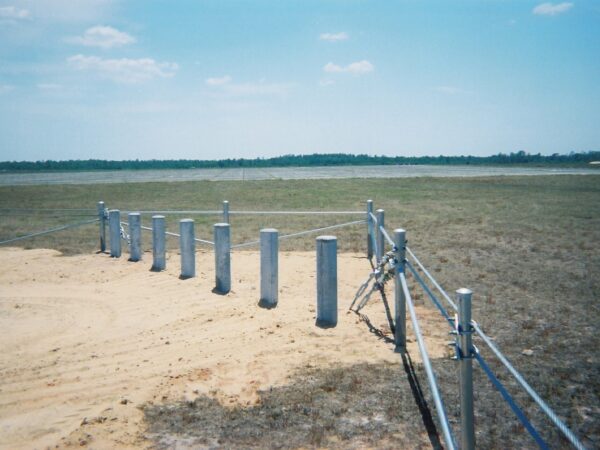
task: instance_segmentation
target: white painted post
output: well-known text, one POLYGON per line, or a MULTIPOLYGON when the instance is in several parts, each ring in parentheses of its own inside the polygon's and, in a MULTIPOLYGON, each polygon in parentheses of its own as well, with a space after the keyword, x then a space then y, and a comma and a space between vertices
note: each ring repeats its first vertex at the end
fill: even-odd
POLYGON ((376 254, 376 258, 378 264, 383 257, 385 252, 384 253, 385 245, 383 233, 382 234, 380 227, 385 227, 385 214, 383 209, 378 209, 376 212, 377 223, 376 234, 377 239, 376 240, 377 245, 376 254))
POLYGON ((260 234, 261 290, 259 305, 268 308, 272 308, 276 306, 278 301, 278 230, 271 228, 261 229, 260 234))
POLYGON ((465 288, 461 288, 456 291, 458 299, 459 312, 458 321, 458 339, 460 374, 460 394, 461 416, 461 448, 468 450, 473 450, 475 446, 474 415, 473 392, 472 361, 473 352, 472 341, 471 311, 472 299, 472 291, 465 288))
POLYGON ((121 255, 121 244, 120 221, 120 210, 109 210, 109 225, 110 247, 110 256, 112 257, 119 258, 121 255))
POLYGON ((142 256, 141 245, 141 218, 140 213, 133 212, 128 214, 128 219, 130 239, 130 261, 136 262, 141 260, 142 256))
POLYGON ((229 203, 226 199, 224 202, 223 200, 223 222, 226 223, 230 223, 229 218, 229 203))
POLYGON ((373 254, 373 240, 372 238, 374 229, 374 225, 373 220, 370 213, 373 213, 373 200, 367 200, 367 257, 372 260, 373 254))
POLYGON ((218 293, 227 294, 231 288, 231 273, 230 250, 230 225, 227 223, 218 223, 214 225, 215 269, 215 280, 216 284, 215 289, 218 293))
POLYGON ((166 269, 166 235, 165 216, 161 215, 154 215, 152 218, 153 253, 153 263, 151 271, 161 271, 166 269))
POLYGON ((99 226, 100 248, 100 252, 106 252, 106 225, 105 208, 105 204, 102 200, 97 203, 97 210, 99 221, 99 226))
POLYGON ((181 271, 180 278, 185 279, 195 277, 195 244, 194 223, 194 219, 182 219, 180 222, 180 242, 181 264, 181 271))
POLYGON ((405 251, 406 233, 404 229, 394 229, 394 243, 396 248, 395 257, 397 263, 395 273, 395 334, 394 338, 395 342, 395 351, 399 353, 406 353, 406 300, 400 279, 400 274, 405 272, 405 251))
POLYGON ((320 236, 316 238, 317 254, 317 312, 316 325, 323 328, 334 327, 337 325, 338 314, 337 307, 337 238, 334 236, 320 236))

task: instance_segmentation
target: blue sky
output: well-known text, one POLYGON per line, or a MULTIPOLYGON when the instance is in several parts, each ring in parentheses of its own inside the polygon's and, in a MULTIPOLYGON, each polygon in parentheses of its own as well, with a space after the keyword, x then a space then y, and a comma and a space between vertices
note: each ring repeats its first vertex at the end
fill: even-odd
POLYGON ((485 155, 522 150, 547 154, 600 149, 600 2, 595 0, 566 2, 491 0, 388 1, 328 0, 215 1, 193 0, 0 0, 0 160, 180 158, 207 159, 274 156, 289 153, 340 152, 395 155, 485 155))

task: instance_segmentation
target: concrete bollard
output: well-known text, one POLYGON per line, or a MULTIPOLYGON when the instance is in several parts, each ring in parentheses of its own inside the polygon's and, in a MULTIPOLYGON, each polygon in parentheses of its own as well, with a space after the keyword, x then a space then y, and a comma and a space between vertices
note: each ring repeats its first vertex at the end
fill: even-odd
POLYGON ((317 252, 317 312, 316 325, 323 328, 334 327, 337 325, 337 240, 336 236, 320 236, 316 238, 317 252))
POLYGON ((106 252, 106 225, 105 208, 105 204, 102 200, 97 203, 97 208, 99 223, 99 230, 100 248, 100 252, 106 252))
POLYGON ((276 306, 278 301, 278 230, 271 228, 267 228, 260 231, 260 257, 261 289, 259 305, 266 308, 272 308, 276 306))
POLYGON ((180 242, 181 264, 181 269, 180 278, 185 279, 195 277, 195 244, 194 223, 193 219, 182 219, 180 222, 180 242))
POLYGON ((384 255, 385 243, 383 234, 381 231, 380 227, 385 227, 385 214, 383 209, 378 209, 376 212, 377 223, 376 234, 376 242, 377 246, 376 251, 377 263, 379 263, 384 255))
POLYGON ((227 294, 231 288, 231 274, 230 251, 230 225, 227 223, 218 223, 214 225, 215 269, 215 292, 222 294, 227 294))
POLYGON ((135 262, 140 261, 142 257, 141 244, 141 218, 140 213, 134 213, 128 213, 128 219, 130 239, 130 261, 135 262))
POLYGON ((230 223, 229 216, 229 203, 226 199, 224 202, 223 200, 223 223, 230 223))
POLYGON ((161 271, 166 269, 166 234, 165 217, 161 215, 154 215, 152 218, 153 253, 153 264, 151 270, 156 271, 161 271))
POLYGON ((367 256, 370 260, 373 256, 373 241, 372 237, 374 229, 374 225, 373 220, 370 213, 373 213, 373 200, 367 200, 367 256))
POLYGON ((110 256, 112 257, 119 258, 121 255, 121 244, 120 221, 120 210, 109 210, 109 225, 110 247, 110 256))
POLYGON ((474 415, 473 392, 472 361, 473 357, 472 336, 471 315, 472 291, 468 289, 462 288, 456 291, 458 299, 459 313, 459 322, 457 331, 458 345, 458 351, 460 370, 460 389, 461 423, 461 448, 469 450, 473 450, 475 446, 474 415))
POLYGON ((395 344, 395 351, 399 353, 406 353, 406 300, 400 279, 400 273, 405 273, 405 260, 406 232, 402 229, 394 229, 394 243, 396 248, 395 257, 397 264, 395 272, 395 334, 394 338, 395 344))

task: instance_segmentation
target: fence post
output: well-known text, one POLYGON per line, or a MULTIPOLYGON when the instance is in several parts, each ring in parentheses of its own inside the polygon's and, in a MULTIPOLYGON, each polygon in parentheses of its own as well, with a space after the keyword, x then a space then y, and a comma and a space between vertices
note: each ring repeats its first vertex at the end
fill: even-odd
POLYGON ((194 221, 193 219, 182 219, 180 222, 180 242, 181 264, 181 271, 180 278, 185 279, 195 277, 195 244, 194 221))
POLYGON ((396 260, 395 281, 395 334, 394 338, 395 342, 395 351, 399 353, 405 353, 406 349, 406 300, 400 277, 400 273, 405 273, 405 251, 406 233, 404 229, 394 229, 395 258, 396 260))
POLYGON ((316 238, 317 250, 317 312, 316 325, 323 328, 334 327, 337 325, 337 240, 336 236, 320 236, 316 238))
POLYGON ((120 210, 109 210, 109 225, 110 247, 110 256, 112 257, 119 258, 121 255, 121 251, 120 214, 120 210))
POLYGON ((230 225, 227 223, 218 223, 214 225, 215 269, 215 278, 216 284, 215 289, 218 293, 227 294, 231 288, 231 274, 230 251, 230 225))
POLYGON ((141 218, 140 213, 133 212, 128 214, 128 219, 130 239, 130 261, 136 262, 141 260, 142 256, 141 247, 141 218))
POLYGON ((458 328, 458 352, 460 368, 460 395, 461 417, 461 448, 468 450, 473 450, 475 446, 474 415, 473 396, 472 361, 473 350, 472 343, 471 309, 472 299, 472 291, 468 289, 462 288, 456 291, 459 305, 458 328))
POLYGON ((385 226, 384 216, 385 214, 383 209, 378 209, 376 212, 377 223, 376 234, 377 239, 376 240, 377 247, 376 250, 376 260, 378 264, 380 262, 384 254, 384 237, 382 232, 380 228, 385 226))
POLYGON ((99 221, 99 226, 100 248, 100 252, 106 252, 106 229, 105 204, 102 200, 97 203, 97 209, 99 221))
POLYGON ((260 229, 260 250, 261 292, 259 305, 268 308, 272 308, 276 306, 278 301, 278 230, 272 228, 260 229))
POLYGON ((223 223, 230 223, 229 218, 229 203, 226 199, 223 203, 222 208, 223 206, 223 223))
POLYGON ((153 264, 151 270, 156 271, 161 271, 166 269, 166 237, 165 216, 159 215, 154 215, 152 218, 153 253, 153 264))
POLYGON ((373 200, 367 200, 367 256, 370 260, 373 256, 373 238, 372 240, 373 232, 373 220, 371 216, 373 212, 373 200))

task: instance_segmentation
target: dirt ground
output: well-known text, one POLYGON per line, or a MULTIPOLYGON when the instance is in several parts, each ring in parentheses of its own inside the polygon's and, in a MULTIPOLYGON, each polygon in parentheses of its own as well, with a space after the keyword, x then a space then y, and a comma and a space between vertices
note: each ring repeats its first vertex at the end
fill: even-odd
MULTIPOLYGON (((209 397, 225 406, 250 407, 260 401, 258 391, 285 385, 299 368, 338 368, 361 363, 386 363, 402 368, 402 363, 390 342, 369 331, 365 323, 346 309, 371 268, 367 259, 361 254, 340 254, 338 258, 339 322, 336 328, 323 329, 315 326, 315 252, 280 253, 280 295, 278 307, 270 310, 259 308, 259 253, 241 252, 232 254, 232 292, 225 296, 214 293, 213 253, 197 253, 197 278, 180 281, 178 254, 169 256, 166 273, 150 272, 151 254, 146 253, 141 263, 128 262, 126 257, 113 259, 103 253, 64 257, 54 250, 2 248, 0 256, 0 445, 4 449, 86 446, 96 448, 145 448, 155 445, 147 431, 142 406, 209 397)), ((416 306, 432 359, 447 357, 448 330, 434 309, 416 306)), ((374 301, 365 309, 374 326, 390 334, 381 300, 374 301)), ((419 363, 417 346, 411 338, 408 345, 412 359, 419 363)), ((413 422, 419 427, 422 420, 415 405, 413 422)), ((427 442, 423 425, 418 442, 427 442)))

